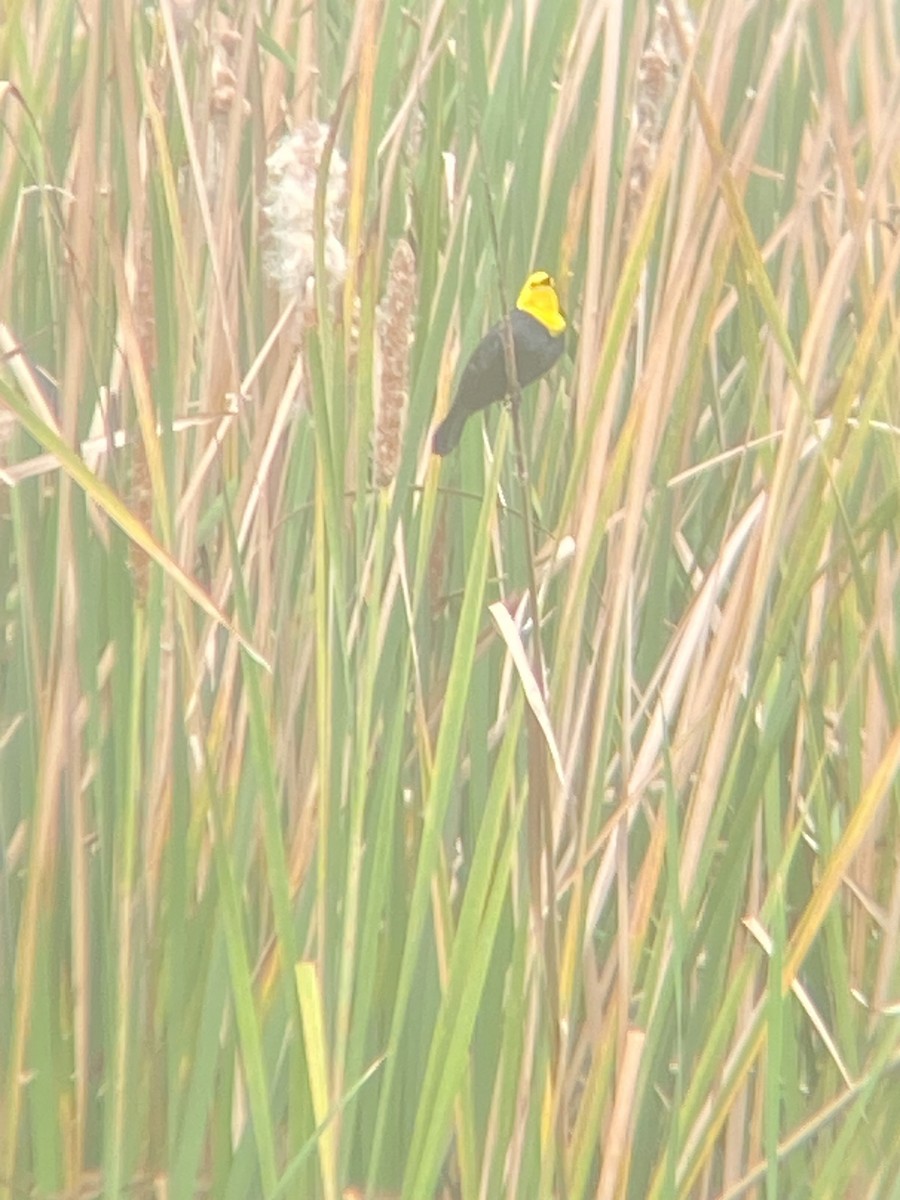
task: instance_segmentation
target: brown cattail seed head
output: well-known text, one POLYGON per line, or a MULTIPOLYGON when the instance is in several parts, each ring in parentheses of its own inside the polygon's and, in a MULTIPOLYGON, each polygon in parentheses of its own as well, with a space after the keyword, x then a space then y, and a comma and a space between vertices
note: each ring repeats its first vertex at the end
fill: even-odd
MULTIPOLYGON (((677 35, 667 5, 659 2, 655 8, 650 37, 639 64, 634 108, 632 114, 632 133, 631 168, 628 180, 628 194, 624 230, 626 244, 644 198, 657 158, 666 120, 684 64, 677 35)), ((693 44, 696 32, 692 16, 684 0, 678 0, 675 6, 681 30, 689 46, 693 44)))
POLYGON ((408 242, 402 239, 396 243, 390 262, 386 292, 377 314, 377 343, 380 350, 380 363, 375 420, 375 482, 380 487, 387 486, 395 477, 399 465, 409 399, 409 354, 413 331, 416 295, 416 275, 414 254, 408 242))

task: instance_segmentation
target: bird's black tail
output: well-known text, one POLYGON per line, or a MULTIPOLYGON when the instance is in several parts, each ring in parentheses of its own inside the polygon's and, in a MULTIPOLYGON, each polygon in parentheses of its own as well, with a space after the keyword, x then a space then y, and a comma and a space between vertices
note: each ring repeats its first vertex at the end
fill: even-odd
POLYGON ((433 436, 432 445, 433 452, 438 455, 443 456, 449 453, 458 445, 465 422, 468 414, 462 412, 452 406, 444 420, 437 428, 433 436))

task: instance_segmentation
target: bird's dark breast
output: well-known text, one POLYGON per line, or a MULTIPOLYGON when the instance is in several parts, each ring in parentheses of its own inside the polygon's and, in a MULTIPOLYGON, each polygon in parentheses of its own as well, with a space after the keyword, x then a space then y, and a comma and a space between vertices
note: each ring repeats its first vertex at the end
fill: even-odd
MULTIPOLYGON (((500 322, 491 329, 476 349, 463 372, 454 402, 469 412, 478 411, 509 394, 503 338, 503 323, 500 322)), ((541 322, 517 308, 510 316, 515 352, 516 370, 519 386, 523 388, 547 372, 564 351, 565 335, 552 335, 541 322)))

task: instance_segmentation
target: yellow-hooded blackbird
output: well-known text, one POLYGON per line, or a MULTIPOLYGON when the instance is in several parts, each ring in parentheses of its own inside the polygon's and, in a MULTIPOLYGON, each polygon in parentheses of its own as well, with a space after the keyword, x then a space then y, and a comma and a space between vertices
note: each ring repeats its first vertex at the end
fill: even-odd
MULTIPOLYGON (((548 372, 564 350, 566 323, 552 277, 539 270, 528 277, 509 316, 515 355, 517 382, 522 389, 548 372)), ((490 330, 474 350, 464 369, 452 404, 446 416, 434 433, 432 444, 433 452, 442 456, 454 449, 459 442, 464 425, 470 415, 507 396, 512 390, 507 375, 502 320, 490 330)))

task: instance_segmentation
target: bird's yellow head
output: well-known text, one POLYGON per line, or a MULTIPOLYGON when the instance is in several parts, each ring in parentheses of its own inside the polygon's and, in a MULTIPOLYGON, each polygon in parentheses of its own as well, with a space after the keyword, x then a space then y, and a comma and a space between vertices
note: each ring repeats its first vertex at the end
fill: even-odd
POLYGON ((566 321, 560 307, 559 299, 553 278, 546 272, 538 271, 530 274, 517 298, 516 307, 540 321, 553 335, 559 335, 566 330, 566 321))

